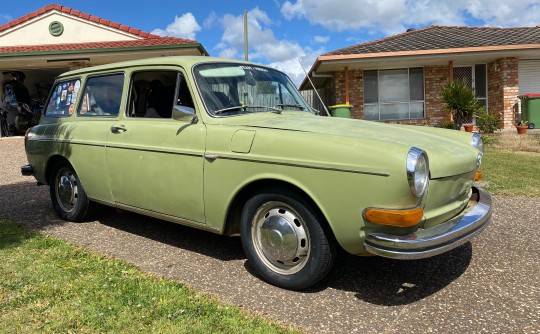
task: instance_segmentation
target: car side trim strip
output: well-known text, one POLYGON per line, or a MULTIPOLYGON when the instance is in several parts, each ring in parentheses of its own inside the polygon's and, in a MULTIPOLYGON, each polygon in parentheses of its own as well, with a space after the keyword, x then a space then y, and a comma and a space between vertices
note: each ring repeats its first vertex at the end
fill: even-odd
POLYGON ((382 172, 375 172, 359 170, 342 168, 330 167, 309 165, 305 164, 301 164, 282 162, 254 159, 237 157, 225 156, 219 156, 219 159, 240 161, 258 163, 283 166, 305 168, 323 170, 362 174, 378 176, 389 177, 390 174, 382 172))
POLYGON ((198 157, 202 157, 202 154, 185 152, 178 151, 162 150, 157 149, 137 148, 125 146, 98 144, 86 142, 66 140, 42 139, 38 141, 57 142, 55 143, 69 144, 85 146, 90 146, 108 148, 120 149, 140 151, 146 152, 171 154, 189 156, 198 157))
MULTIPOLYGON (((219 155, 219 159, 226 160, 242 161, 247 162, 266 164, 293 167, 314 169, 321 170, 341 172, 352 173, 385 177, 389 177, 390 174, 383 172, 376 172, 352 169, 310 165, 293 163, 281 162, 257 159, 228 156, 219 155)), ((174 154, 205 158, 204 154, 191 153, 175 151, 160 150, 156 149, 136 148, 124 146, 99 145, 97 144, 87 143, 75 141, 57 140, 55 142, 80 145, 95 146, 109 148, 132 150, 148 152, 161 153, 174 154)), ((45 141, 54 141, 52 140, 42 140, 45 141)))

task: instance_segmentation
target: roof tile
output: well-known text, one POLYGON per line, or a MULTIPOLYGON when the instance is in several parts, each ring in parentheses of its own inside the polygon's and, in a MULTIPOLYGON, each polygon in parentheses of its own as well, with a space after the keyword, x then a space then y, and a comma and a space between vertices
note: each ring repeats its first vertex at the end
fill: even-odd
POLYGON ((89 18, 89 20, 93 22, 100 23, 100 18, 92 15, 89 18))
POLYGON ((377 53, 408 51, 415 51, 449 49, 461 48, 517 45, 540 44, 540 27, 499 28, 485 27, 461 27, 431 26, 423 29, 409 31, 404 33, 357 45, 336 50, 326 54, 325 56, 338 55, 347 55, 377 53))
POLYGON ((184 45, 197 43, 196 41, 187 39, 170 37, 163 37, 159 38, 151 38, 126 41, 114 41, 102 42, 80 43, 59 44, 43 45, 17 46, 8 46, 0 47, 0 54, 5 53, 16 53, 39 52, 50 52, 72 50, 78 50, 82 51, 86 50, 99 49, 124 48, 137 47, 166 46, 169 45, 173 46, 178 45, 184 45))
POLYGON ((145 38, 157 39, 161 37, 124 25, 79 11, 68 7, 55 4, 49 4, 33 12, 0 26, 0 32, 8 29, 25 22, 49 11, 55 10, 87 20, 127 32, 145 38))

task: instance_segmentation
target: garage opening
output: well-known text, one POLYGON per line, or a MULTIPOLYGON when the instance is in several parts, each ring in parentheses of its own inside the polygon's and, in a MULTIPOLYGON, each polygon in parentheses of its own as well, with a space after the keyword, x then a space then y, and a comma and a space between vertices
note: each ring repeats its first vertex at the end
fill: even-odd
POLYGON ((0 107, 0 137, 24 135, 27 129, 37 123, 39 119, 50 90, 56 77, 60 74, 69 70, 69 68, 24 69, 16 68, 11 69, 2 69, 0 77, 0 94, 1 98, 0 107))

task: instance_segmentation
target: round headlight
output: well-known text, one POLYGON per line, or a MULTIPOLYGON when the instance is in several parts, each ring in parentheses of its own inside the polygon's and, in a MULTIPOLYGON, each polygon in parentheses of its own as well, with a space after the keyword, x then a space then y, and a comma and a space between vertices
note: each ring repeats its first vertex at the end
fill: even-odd
POLYGON ((407 175, 408 182, 412 193, 415 197, 419 197, 423 196, 428 185, 429 177, 429 163, 427 155, 424 151, 418 148, 414 147, 409 150, 407 157, 406 171, 407 175))
POLYGON ((476 134, 473 134, 471 142, 471 145, 476 148, 481 152, 483 153, 484 151, 484 144, 480 134, 474 133, 476 134))

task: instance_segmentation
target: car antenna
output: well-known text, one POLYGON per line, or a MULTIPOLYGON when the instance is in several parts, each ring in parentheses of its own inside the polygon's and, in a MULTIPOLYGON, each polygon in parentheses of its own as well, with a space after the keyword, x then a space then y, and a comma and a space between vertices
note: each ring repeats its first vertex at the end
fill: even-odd
POLYGON ((300 61, 299 57, 298 59, 297 59, 301 67, 310 83, 321 104, 323 107, 327 116, 330 116, 330 114, 327 108, 314 85, 307 72, 300 61))

